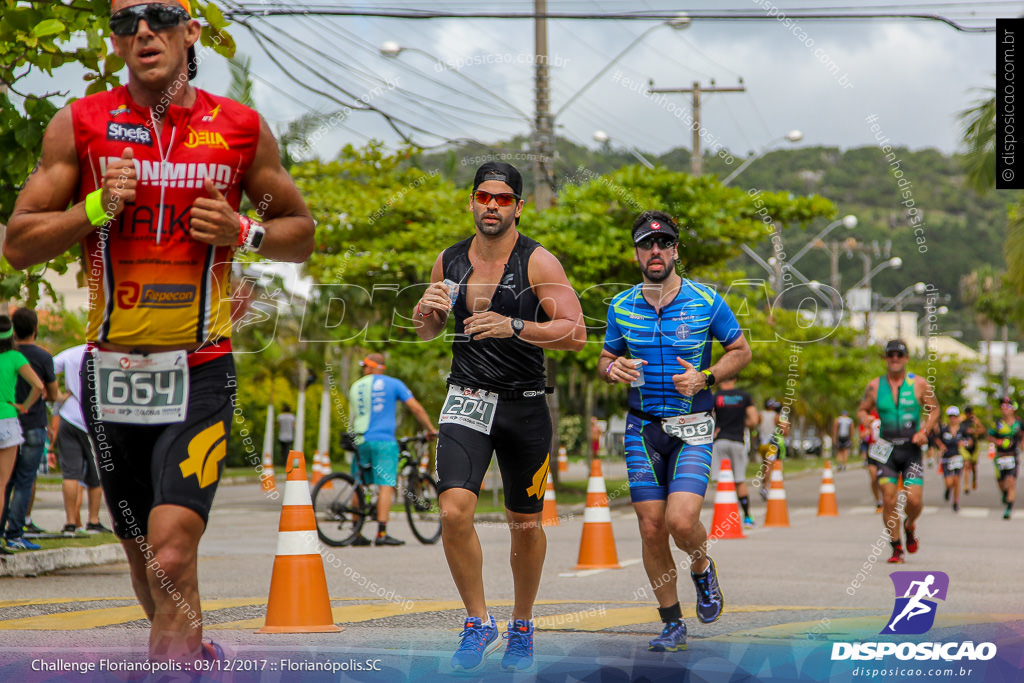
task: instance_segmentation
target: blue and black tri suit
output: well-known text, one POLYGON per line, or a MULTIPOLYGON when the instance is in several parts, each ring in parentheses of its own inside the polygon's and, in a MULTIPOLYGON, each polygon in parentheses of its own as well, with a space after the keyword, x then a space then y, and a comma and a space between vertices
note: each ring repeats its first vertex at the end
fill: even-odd
POLYGON ((616 295, 609 306, 604 349, 613 355, 647 360, 643 368, 644 386, 629 388, 628 413, 625 435, 626 460, 632 501, 666 500, 668 493, 683 491, 704 495, 709 481, 712 445, 689 445, 665 433, 657 419, 713 410, 713 394, 708 388, 691 397, 682 396, 675 388, 671 376, 685 372, 677 357, 685 360, 701 371, 711 365, 712 339, 727 347, 743 335, 736 319, 726 303, 710 287, 684 279, 675 299, 659 311, 644 299, 641 284, 616 295))

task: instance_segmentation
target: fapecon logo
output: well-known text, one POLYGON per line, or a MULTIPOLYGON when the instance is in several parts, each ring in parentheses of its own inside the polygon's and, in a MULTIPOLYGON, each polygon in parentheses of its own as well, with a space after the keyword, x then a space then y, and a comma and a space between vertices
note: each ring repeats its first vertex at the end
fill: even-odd
POLYGON ((181 284, 153 284, 142 287, 141 299, 137 305, 141 308, 181 308, 190 306, 195 299, 196 289, 195 285, 181 284))

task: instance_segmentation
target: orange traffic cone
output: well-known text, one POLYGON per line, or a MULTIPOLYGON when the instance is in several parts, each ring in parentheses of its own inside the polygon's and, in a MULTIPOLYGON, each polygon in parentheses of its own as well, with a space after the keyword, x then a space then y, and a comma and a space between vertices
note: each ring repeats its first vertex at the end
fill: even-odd
POLYGON ((276 490, 276 485, 275 474, 273 466, 273 457, 271 452, 267 451, 263 455, 262 463, 263 467, 263 473, 261 476, 261 486, 262 490, 267 492, 276 490))
POLYGON ((311 486, 315 486, 320 480, 324 474, 322 470, 320 450, 316 450, 313 455, 312 464, 312 475, 311 486))
POLYGON ((727 458, 723 458, 720 470, 714 503, 714 510, 711 530, 709 536, 715 538, 745 538, 742 529, 738 498, 736 493, 731 461, 727 458))
POLYGON ((559 449, 557 459, 558 469, 559 473, 568 472, 569 464, 567 456, 567 452, 565 447, 561 446, 559 449))
POLYGON ((783 466, 781 460, 775 460, 772 471, 767 501, 767 510, 764 527, 789 527, 788 509, 783 482, 783 466))
POLYGON ((318 554, 320 549, 303 452, 291 450, 286 463, 287 478, 279 528, 279 536, 268 601, 265 625, 258 633, 291 633, 340 632, 342 628, 334 624, 322 557, 318 554))
POLYGON ((831 466, 831 461, 827 459, 821 482, 819 501, 817 516, 839 516, 835 492, 835 488, 831 466))
POLYGON ((600 460, 595 458, 592 462, 584 513, 584 522, 578 559, 575 569, 596 569, 621 568, 618 562, 610 517, 610 513, 604 479, 602 473, 600 460))
POLYGON ((550 471, 548 473, 543 505, 542 522, 542 526, 556 526, 560 525, 556 502, 554 486, 550 471))

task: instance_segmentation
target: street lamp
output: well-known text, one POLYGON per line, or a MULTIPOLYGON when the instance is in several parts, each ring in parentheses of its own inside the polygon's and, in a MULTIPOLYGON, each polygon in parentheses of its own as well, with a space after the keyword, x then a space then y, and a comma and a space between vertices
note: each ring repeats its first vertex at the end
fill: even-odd
POLYGON ((897 337, 902 338, 902 306, 905 299, 912 294, 922 295, 926 290, 928 286, 923 282, 918 282, 905 288, 891 300, 889 304, 882 308, 881 313, 895 305, 897 316, 897 337))
POLYGON ((848 214, 842 218, 831 223, 827 226, 818 234, 804 245, 789 261, 790 265, 794 264, 809 250, 816 247, 823 239, 827 235, 835 228, 841 225, 848 229, 854 229, 858 223, 858 219, 853 214, 848 214))
POLYGON ((504 104, 521 117, 532 127, 532 120, 528 114, 522 111, 514 104, 457 69, 452 69, 444 62, 433 54, 418 48, 402 45, 395 41, 389 40, 381 43, 378 49, 382 56, 396 60, 402 52, 414 52, 425 56, 441 66, 443 70, 452 72, 478 89, 484 92, 504 104))
POLYGON ((783 136, 772 140, 767 143, 756 153, 748 157, 744 162, 722 181, 721 185, 727 185, 737 176, 741 173, 752 163, 766 153, 771 146, 778 142, 787 140, 792 143, 799 142, 803 137, 802 131, 797 130, 793 130, 783 136))
MULTIPOLYGON (((595 141, 602 145, 602 150, 606 152, 610 150, 611 136, 606 132, 602 130, 596 130, 592 136, 595 141)), ((650 170, 656 166, 651 162, 634 146, 627 150, 643 165, 650 170)))

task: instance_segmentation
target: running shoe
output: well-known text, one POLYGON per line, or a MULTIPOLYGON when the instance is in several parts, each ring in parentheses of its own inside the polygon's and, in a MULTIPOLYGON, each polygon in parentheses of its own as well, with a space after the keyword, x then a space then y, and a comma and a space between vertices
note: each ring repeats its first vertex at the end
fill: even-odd
POLYGON ((687 630, 683 621, 671 623, 666 623, 661 634, 649 642, 649 650, 657 652, 668 652, 683 651, 687 649, 687 641, 686 643, 687 630))
POLYGON ((909 553, 916 553, 919 545, 915 533, 916 527, 911 527, 904 525, 904 529, 906 534, 906 551, 909 553))
POLYGON ((451 668, 456 671, 475 671, 482 667, 486 656, 500 645, 498 638, 498 633, 494 619, 490 617, 488 625, 483 625, 481 619, 476 617, 469 617, 465 620, 464 629, 460 634, 461 641, 451 661, 451 668))
POLYGON ((6 544, 9 549, 17 551, 24 550, 39 550, 41 546, 22 537, 10 539, 6 539, 6 544))
POLYGON ((883 504, 880 502, 876 502, 875 514, 880 513, 883 511, 883 504))
POLYGON ((755 523, 752 517, 748 516, 744 516, 743 523, 744 528, 751 528, 755 527, 755 523))
POLYGON ((76 525, 72 524, 66 524, 63 528, 61 533, 65 537, 74 537, 77 535, 78 529, 76 525))
POLYGON ((210 661, 225 660, 226 658, 223 648, 218 644, 211 640, 202 640, 200 653, 202 660, 210 661))
POLYGON ((26 537, 37 537, 40 535, 48 533, 33 522, 30 521, 23 525, 22 529, 26 537))
POLYGON ((533 653, 533 641, 534 629, 533 622, 529 620, 517 620, 508 623, 507 630, 502 637, 508 641, 506 651, 501 662, 502 669, 506 671, 526 671, 532 668, 534 662, 533 653))
POLYGON ((965 494, 969 494, 970 492, 970 490, 966 484, 965 485, 964 492, 965 494))
POLYGON ((98 522, 94 523, 90 522, 87 525, 85 530, 87 534, 113 533, 113 531, 102 524, 103 523, 98 522))
POLYGON ((944 499, 945 501, 949 501, 951 492, 951 488, 947 487, 945 489, 944 495, 944 499))
POLYGON ((696 610, 698 618, 702 623, 712 623, 720 617, 724 606, 724 598, 720 589, 715 565, 712 559, 708 557, 709 564, 707 570, 700 575, 691 573, 691 578, 696 588, 697 595, 696 610))
POLYGON ((374 542, 374 546, 400 546, 405 544, 405 541, 395 538, 389 535, 386 535, 382 537, 377 537, 374 542))
POLYGON ((953 511, 955 512, 959 512, 959 504, 958 502, 954 502, 952 506, 953 511))
POLYGON ((351 542, 341 544, 344 546, 363 547, 372 545, 374 543, 362 535, 357 535, 351 542))
POLYGON ((893 553, 891 557, 886 561, 889 563, 904 563, 904 554, 903 550, 901 546, 897 545, 897 546, 893 548, 893 553))
POLYGON ((768 491, 766 488, 762 488, 758 491, 763 501, 767 501, 768 497, 768 491))
POLYGON ((1011 516, 1011 511, 1008 507, 1004 513, 1003 518, 1005 520, 1009 520, 1011 516))

